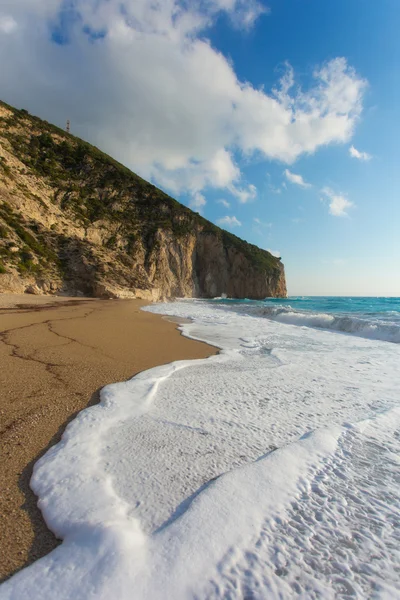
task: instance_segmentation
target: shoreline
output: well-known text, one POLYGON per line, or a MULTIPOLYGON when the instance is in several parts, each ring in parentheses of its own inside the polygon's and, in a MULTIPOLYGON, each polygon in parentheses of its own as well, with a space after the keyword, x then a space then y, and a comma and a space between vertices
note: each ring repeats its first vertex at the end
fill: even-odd
POLYGON ((177 360, 203 358, 218 353, 217 348, 184 337, 178 329, 178 324, 141 310, 148 302, 140 300, 103 300, 82 298, 0 295, 0 357, 3 367, 0 374, 0 407, 2 424, 0 434, 2 470, 0 487, 4 490, 0 502, 1 523, 0 528, 0 583, 15 573, 48 553, 60 543, 46 526, 41 514, 36 505, 37 499, 29 487, 29 483, 34 463, 52 446, 59 441, 66 426, 81 410, 99 402, 99 390, 109 383, 127 380, 145 370, 177 360))

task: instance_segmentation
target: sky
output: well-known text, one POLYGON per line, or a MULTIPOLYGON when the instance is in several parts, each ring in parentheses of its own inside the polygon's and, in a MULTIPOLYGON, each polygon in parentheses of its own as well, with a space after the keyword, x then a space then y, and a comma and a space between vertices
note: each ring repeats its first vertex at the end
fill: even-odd
POLYGON ((349 295, 400 296, 400 83, 399 0, 199 0, 0 0, 0 99, 65 128, 67 119, 71 120, 71 132, 91 142, 202 215, 248 241, 283 257, 289 295, 349 295))

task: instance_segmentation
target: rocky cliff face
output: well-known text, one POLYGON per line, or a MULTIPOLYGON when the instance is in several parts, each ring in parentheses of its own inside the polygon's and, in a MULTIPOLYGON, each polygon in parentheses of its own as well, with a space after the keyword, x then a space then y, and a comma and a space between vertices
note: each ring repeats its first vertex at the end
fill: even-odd
POLYGON ((268 296, 279 297, 287 297, 286 285, 283 265, 277 259, 275 268, 268 268, 260 269, 259 265, 252 258, 235 246, 225 245, 223 240, 211 233, 202 233, 196 238, 196 253, 194 258, 196 289, 198 296, 213 297, 224 295, 234 298, 245 298, 262 299, 268 296))
POLYGON ((191 211, 88 144, 28 114, 0 103, 0 291, 40 293, 56 293, 63 292, 101 297, 138 297, 154 300, 171 297, 213 297, 225 294, 230 297, 263 298, 267 296, 286 296, 284 268, 279 259, 217 227, 191 211))

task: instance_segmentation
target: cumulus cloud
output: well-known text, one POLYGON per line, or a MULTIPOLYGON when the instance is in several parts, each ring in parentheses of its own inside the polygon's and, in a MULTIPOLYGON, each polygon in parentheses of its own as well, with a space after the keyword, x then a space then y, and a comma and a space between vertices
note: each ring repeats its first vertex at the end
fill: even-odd
POLYGON ((219 3, 221 8, 225 8, 225 10, 230 10, 230 17, 233 25, 237 28, 243 28, 247 30, 251 29, 257 19, 258 19, 260 15, 270 12, 268 8, 255 0, 244 0, 233 2, 230 0, 223 0, 219 3))
POLYGON ((341 195, 335 193, 331 188, 325 187, 321 191, 324 195, 329 201, 329 212, 331 215, 341 217, 348 216, 348 209, 354 207, 354 203, 348 200, 345 196, 341 195))
POLYGON ((302 176, 298 174, 293 173, 287 169, 283 172, 287 180, 292 183, 297 185, 303 188, 308 188, 312 187, 310 183, 305 182, 302 176))
POLYGON ((194 195, 207 187, 228 190, 242 203, 255 198, 256 191, 243 180, 239 162, 243 156, 248 163, 252 155, 291 164, 301 155, 315 152, 322 145, 349 142, 362 109, 362 100, 366 83, 343 58, 336 58, 316 68, 310 86, 304 91, 296 80, 296 75, 289 65, 274 89, 270 92, 239 80, 231 61, 212 45, 205 35, 223 12, 237 28, 248 29, 263 12, 262 3, 248 0, 198 0, 153 2, 149 0, 109 0, 105 3, 94 0, 3 0, 2 5, 2 27, 9 35, 0 35, 0 55, 8 57, 0 65, 0 84, 7 101, 63 126, 70 118, 72 132, 89 140, 141 174, 176 194, 187 192, 194 195))
POLYGON ((9 34, 13 32, 17 27, 17 24, 13 17, 7 15, 5 16, 0 15, 0 33, 9 34))
POLYGON ((231 186, 227 189, 238 199, 240 203, 246 203, 256 198, 257 192, 256 188, 252 183, 245 188, 242 188, 231 186))
POLYGON ((352 158, 355 158, 362 161, 366 161, 371 160, 372 156, 366 152, 364 152, 357 150, 352 144, 349 149, 349 153, 352 158))
POLYGON ((231 228, 240 226, 243 224, 234 216, 226 216, 217 220, 217 224, 223 227, 229 227, 231 228))
POLYGON ((230 203, 224 199, 220 199, 216 201, 218 202, 216 203, 218 203, 225 207, 226 208, 230 208, 230 203))
POLYGON ((206 201, 205 196, 198 192, 196 192, 193 196, 190 202, 190 207, 195 210, 199 211, 206 205, 206 201))

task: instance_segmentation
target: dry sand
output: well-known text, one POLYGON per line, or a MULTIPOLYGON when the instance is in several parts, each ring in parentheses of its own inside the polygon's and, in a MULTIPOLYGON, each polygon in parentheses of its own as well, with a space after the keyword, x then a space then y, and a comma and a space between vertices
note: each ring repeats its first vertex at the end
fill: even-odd
POLYGON ((175 329, 177 325, 139 309, 145 302, 134 300, 96 300, 0 295, 0 548, 0 581, 52 550, 58 542, 46 526, 36 505, 37 499, 28 487, 34 463, 48 448, 59 440, 66 425, 80 410, 98 401, 100 388, 108 383, 124 380, 143 370, 178 359, 201 358, 214 354, 216 350, 208 345, 186 339, 175 329))

